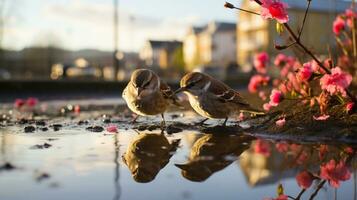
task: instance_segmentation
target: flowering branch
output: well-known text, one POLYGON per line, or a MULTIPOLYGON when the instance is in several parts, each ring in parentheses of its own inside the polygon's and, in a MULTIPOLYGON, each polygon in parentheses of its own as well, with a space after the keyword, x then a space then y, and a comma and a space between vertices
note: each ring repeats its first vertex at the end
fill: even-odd
POLYGON ((257 15, 261 15, 260 14, 255 12, 240 8, 236 7, 232 4, 228 2, 225 2, 224 7, 227 8, 231 9, 235 9, 245 12, 257 15))
POLYGON ((310 6, 312 0, 307 0, 308 2, 307 8, 306 8, 303 20, 302 26, 300 30, 299 29, 298 39, 300 40, 302 32, 303 32, 303 30, 306 20, 307 16, 310 6))

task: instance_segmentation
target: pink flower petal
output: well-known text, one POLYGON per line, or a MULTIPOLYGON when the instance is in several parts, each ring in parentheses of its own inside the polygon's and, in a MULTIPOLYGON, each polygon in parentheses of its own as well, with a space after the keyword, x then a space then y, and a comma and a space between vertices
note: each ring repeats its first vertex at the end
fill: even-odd
POLYGON ((276 121, 276 126, 279 127, 283 127, 284 126, 286 122, 285 118, 283 118, 281 119, 276 121))
POLYGON ((116 125, 110 125, 105 129, 109 132, 112 133, 118 133, 118 130, 116 125))
POLYGON ((323 114, 325 115, 317 116, 313 116, 313 119, 318 121, 322 121, 326 120, 331 116, 327 115, 323 114))

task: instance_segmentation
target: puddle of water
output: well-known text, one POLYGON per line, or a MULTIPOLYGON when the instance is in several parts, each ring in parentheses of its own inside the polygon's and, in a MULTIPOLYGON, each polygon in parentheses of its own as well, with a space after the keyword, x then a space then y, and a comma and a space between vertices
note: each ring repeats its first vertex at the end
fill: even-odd
MULTIPOLYGON (((139 134, 133 131, 119 130, 120 134, 110 135, 80 131, 64 131, 33 134, 15 134, 4 128, 1 132, 1 163, 9 162, 18 168, 10 171, 4 170, 0 171, 0 199, 154 199, 259 199, 276 196, 276 187, 280 182, 283 186, 287 195, 296 196, 300 190, 295 179, 296 174, 303 170, 308 170, 314 173, 318 172, 322 163, 327 162, 332 159, 338 160, 351 157, 347 146, 322 146, 318 144, 303 145, 284 143, 275 143, 263 140, 254 140, 246 136, 235 136, 213 135, 187 131, 169 136, 162 135, 155 132, 146 132, 139 134), (32 145, 44 143, 52 144, 49 148, 39 149, 34 149, 32 145), (49 175, 39 181, 38 176, 39 172, 49 175)), ((354 173, 348 181, 343 181, 337 190, 326 184, 319 192, 316 199, 334 199, 335 194, 338 199, 354 199, 356 194, 356 178, 354 173)), ((303 199, 307 199, 314 189, 310 189, 303 195, 303 199)), ((349 171, 354 172, 356 164, 352 161, 349 171)))
MULTIPOLYGON (((32 199, 42 200, 83 199, 146 199, 164 200, 169 199, 223 199, 227 200, 234 199, 263 199, 267 197, 277 197, 277 185, 282 184, 285 194, 296 197, 301 190, 295 177, 303 171, 310 176, 321 176, 344 180, 339 182, 340 186, 336 189, 326 182, 317 193, 316 199, 356 199, 357 189, 356 168, 357 164, 353 147, 342 144, 327 145, 319 143, 296 144, 289 142, 259 139, 240 134, 230 135, 219 133, 214 135, 188 130, 170 135, 163 135, 158 131, 143 131, 139 133, 126 124, 114 123, 120 127, 118 134, 111 134, 105 131, 98 133, 89 132, 85 127, 97 125, 105 128, 108 124, 103 119, 103 114, 113 115, 112 119, 124 120, 108 110, 82 112, 80 116, 54 116, 45 118, 47 131, 36 128, 34 133, 24 133, 24 127, 30 124, 20 125, 6 122, 0 129, 0 199, 9 200, 32 199), (56 123, 63 125, 56 132, 50 125, 56 123), (79 126, 78 120, 89 120, 79 126), (339 169, 334 171, 334 166, 341 162, 339 169), (3 166, 7 162, 12 166, 3 166)), ((167 117, 168 121, 180 121, 184 122, 200 121, 191 111, 183 115, 177 114, 167 117)), ((301 199, 309 199, 319 183, 316 178, 308 190, 304 192, 301 199)), ((53 103, 53 110, 58 110, 58 103, 53 103)), ((147 117, 139 121, 149 122, 147 117)), ((154 118, 156 124, 161 118, 154 118)), ((309 178, 305 178, 303 183, 308 182, 309 178)), ((110 108, 106 104, 102 102, 105 108, 110 108)), ((221 123, 214 120, 212 123, 221 123)))

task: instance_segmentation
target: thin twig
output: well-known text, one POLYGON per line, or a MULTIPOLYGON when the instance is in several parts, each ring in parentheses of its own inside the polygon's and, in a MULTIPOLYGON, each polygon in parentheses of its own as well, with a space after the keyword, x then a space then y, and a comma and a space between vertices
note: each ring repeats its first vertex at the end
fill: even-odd
POLYGON ((236 7, 233 7, 233 9, 235 9, 245 12, 257 15, 261 16, 260 15, 260 14, 253 11, 251 11, 244 9, 236 7))
POLYGON ((307 0, 308 2, 307 8, 306 8, 303 20, 302 26, 298 34, 298 38, 300 41, 301 35, 302 34, 305 24, 306 20, 310 6, 312 0, 307 0))
POLYGON ((313 200, 318 193, 319 191, 323 186, 326 182, 326 180, 322 180, 324 181, 321 181, 318 185, 316 189, 310 197, 309 200, 313 200))
POLYGON ((300 200, 301 197, 306 190, 307 189, 302 189, 298 195, 295 199, 296 200, 300 200))

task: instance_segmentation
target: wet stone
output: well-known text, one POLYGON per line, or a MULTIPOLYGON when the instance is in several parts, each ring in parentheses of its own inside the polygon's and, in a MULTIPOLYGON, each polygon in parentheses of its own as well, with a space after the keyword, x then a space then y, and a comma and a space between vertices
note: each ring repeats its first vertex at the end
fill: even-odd
POLYGON ((39 130, 46 132, 44 131, 48 131, 48 128, 46 127, 44 127, 39 130))
POLYGON ((111 119, 107 118, 105 119, 103 119, 103 123, 107 123, 105 124, 111 123, 111 119))
POLYGON ((77 125, 82 125, 89 124, 89 121, 87 120, 81 120, 79 121, 78 121, 77 125))
POLYGON ((100 126, 91 126, 86 128, 87 131, 96 132, 100 132, 104 131, 104 128, 100 126))
POLYGON ((29 123, 29 120, 25 119, 20 119, 18 122, 18 124, 25 124, 29 123))
POLYGON ((42 120, 41 121, 37 121, 35 122, 36 126, 46 126, 46 122, 42 120))
POLYGON ((48 173, 44 172, 37 172, 35 175, 35 179, 37 182, 41 182, 42 181, 50 178, 50 175, 48 173))
POLYGON ((41 145, 39 144, 37 144, 31 147, 30 149, 46 149, 51 147, 53 145, 46 143, 45 143, 41 145))
POLYGON ((7 171, 8 171, 16 169, 16 167, 12 164, 8 162, 7 162, 2 165, 0 165, 0 171, 4 171, 2 170, 7 171))
POLYGON ((54 130, 55 131, 59 131, 60 129, 60 128, 64 127, 60 124, 53 124, 52 127, 54 130))
POLYGON ((35 131, 35 127, 33 126, 27 126, 24 128, 24 132, 27 133, 31 133, 35 131))
POLYGON ((172 125, 168 125, 170 126, 167 126, 165 130, 166 130, 167 134, 170 134, 182 132, 184 130, 181 128, 179 128, 172 125))

